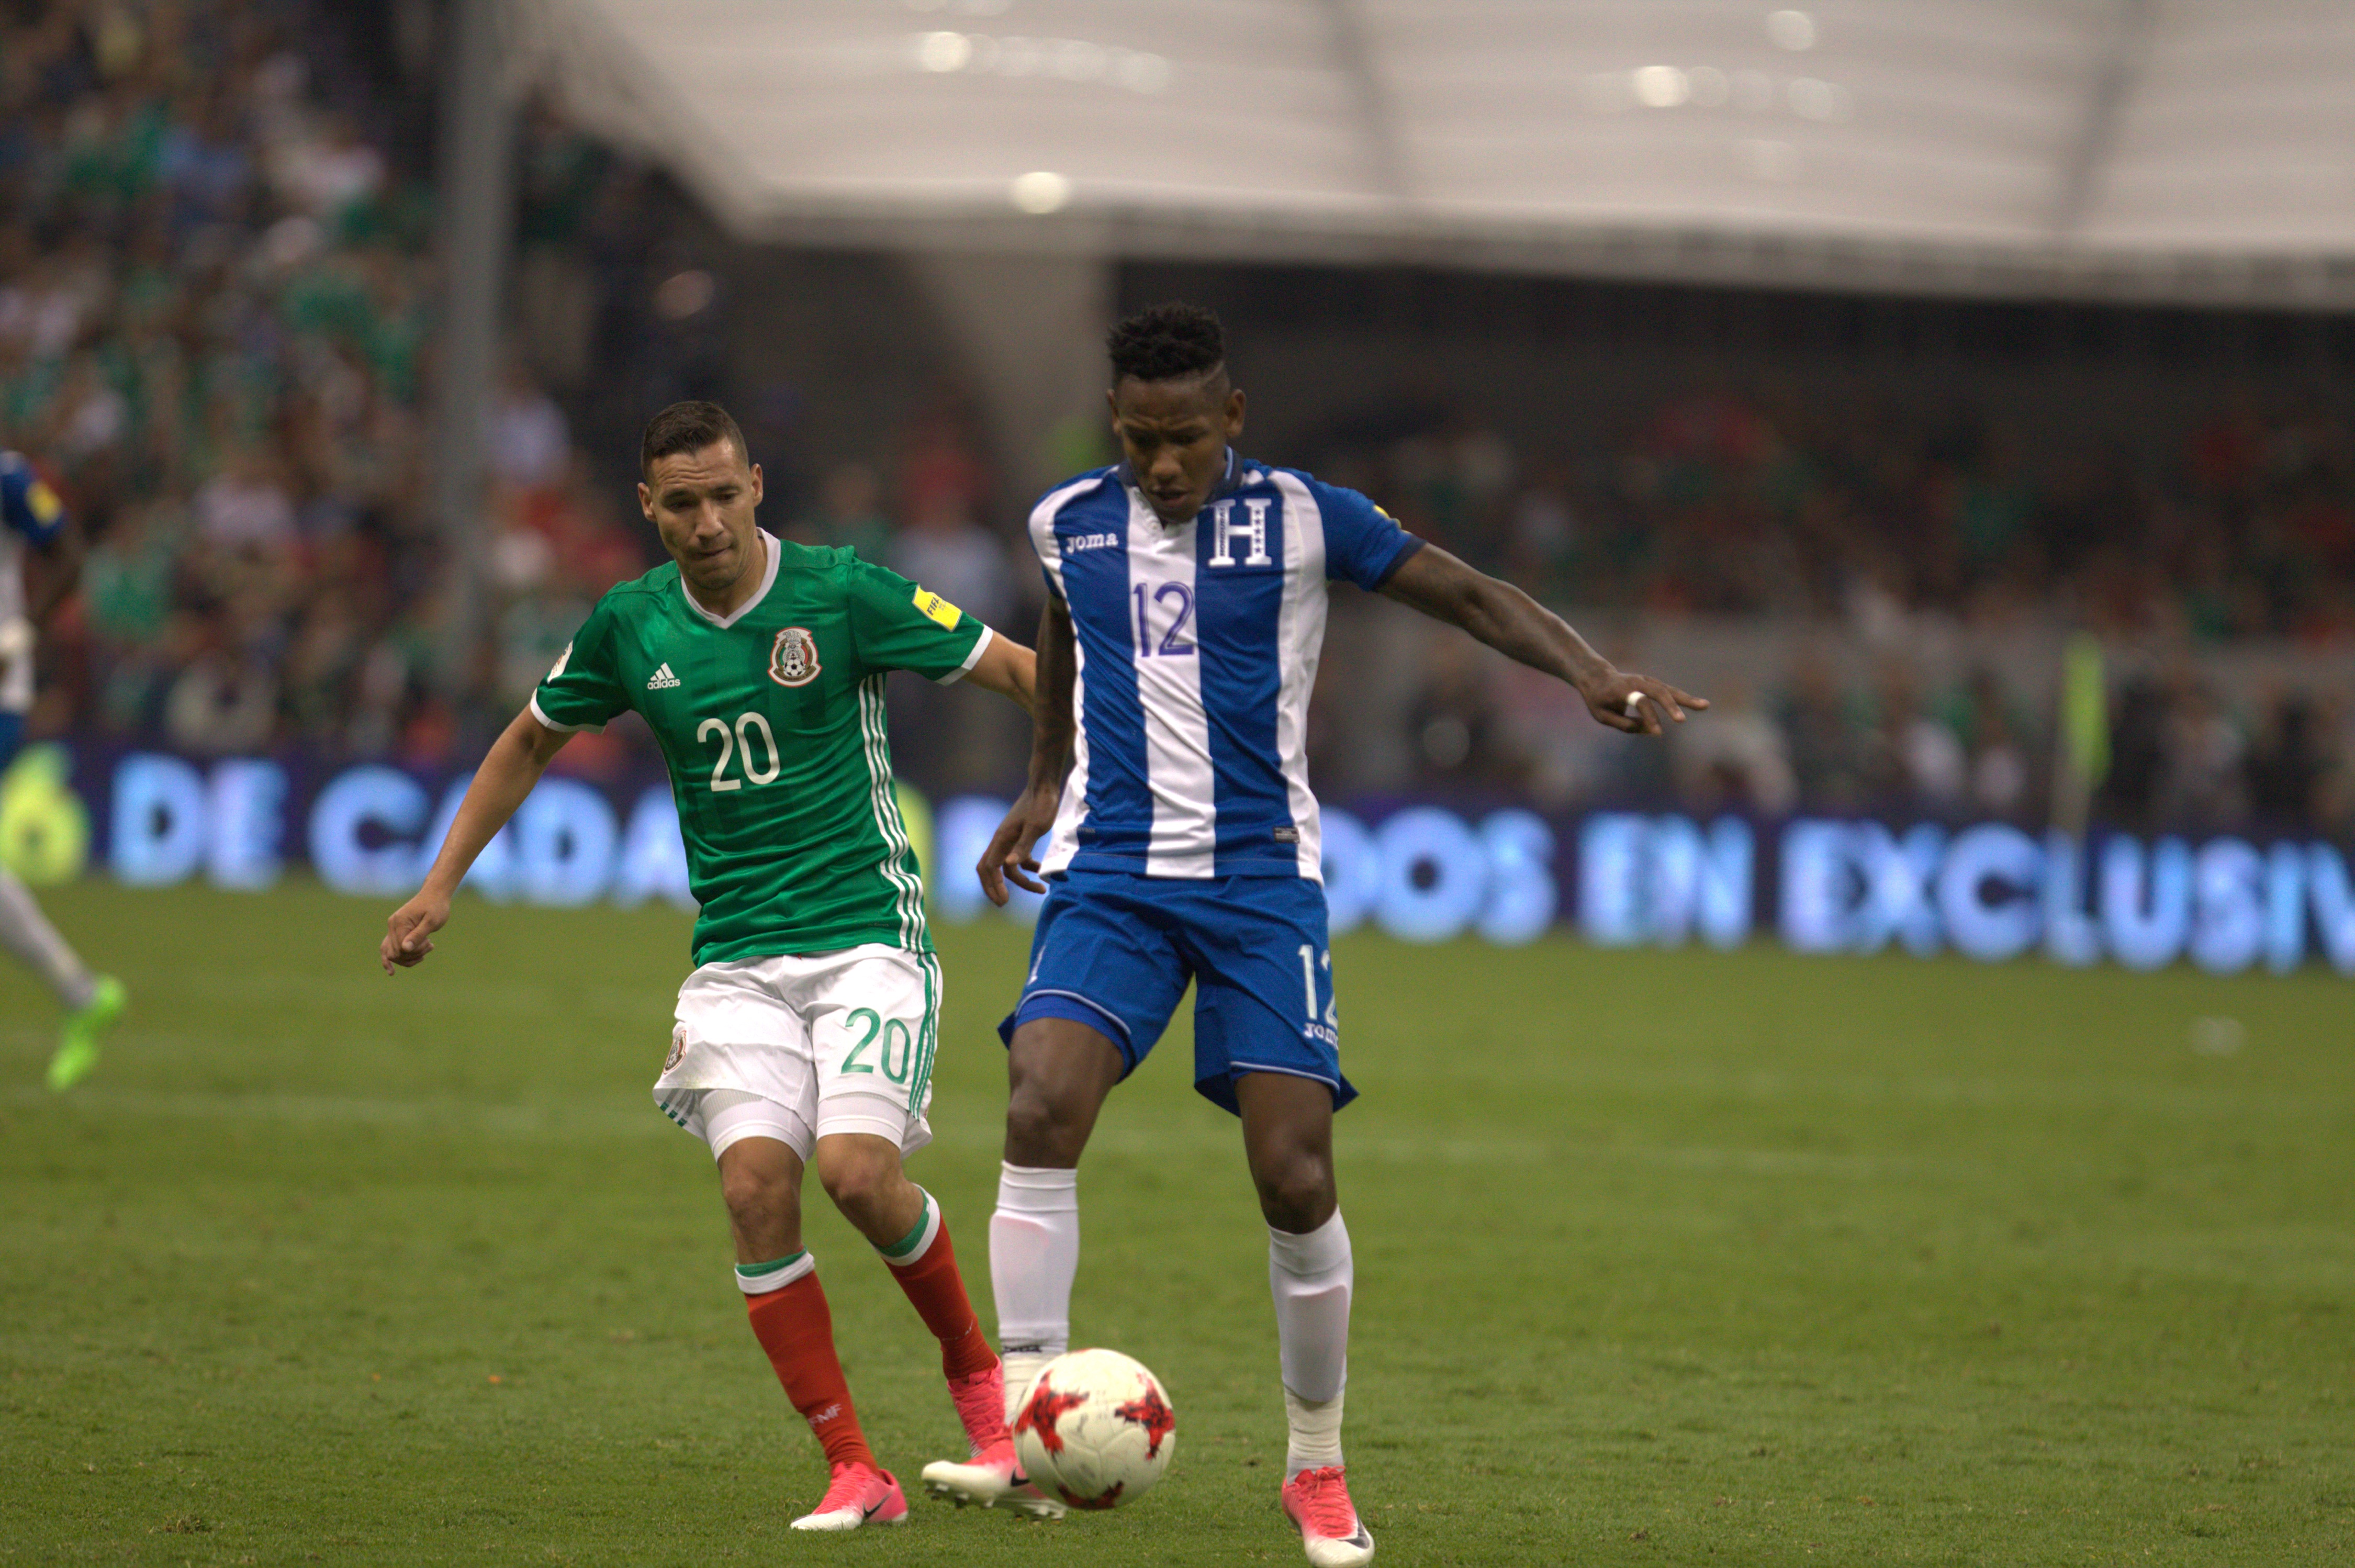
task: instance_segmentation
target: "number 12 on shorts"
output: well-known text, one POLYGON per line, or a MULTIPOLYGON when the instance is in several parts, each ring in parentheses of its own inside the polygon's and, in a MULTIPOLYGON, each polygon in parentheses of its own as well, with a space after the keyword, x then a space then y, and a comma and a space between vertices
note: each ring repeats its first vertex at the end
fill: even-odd
POLYGON ((1333 994, 1330 982, 1331 960, 1329 949, 1320 952, 1308 944, 1302 944, 1298 949, 1306 1003, 1305 1019, 1314 1028, 1320 1020, 1320 1010, 1318 1005, 1318 970, 1322 968, 1326 976, 1326 1002, 1321 1011, 1321 1021, 1327 1029, 1337 1031, 1337 999, 1333 994))
POLYGON ((913 1063, 913 1030, 903 1019, 882 1019, 873 1008, 862 1008, 852 1010, 845 1019, 845 1028, 858 1038, 839 1067, 842 1073, 878 1073, 895 1085, 905 1085, 913 1063), (874 1061, 865 1060, 869 1047, 876 1045, 879 1036, 880 1047, 874 1061))

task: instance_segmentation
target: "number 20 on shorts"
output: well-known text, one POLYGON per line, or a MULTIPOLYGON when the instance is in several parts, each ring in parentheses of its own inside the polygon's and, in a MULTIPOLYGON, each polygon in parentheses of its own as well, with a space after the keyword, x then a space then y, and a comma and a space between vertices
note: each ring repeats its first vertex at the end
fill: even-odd
POLYGON ((844 1059, 840 1071, 844 1073, 878 1073, 895 1085, 904 1085, 913 1064, 913 1030, 900 1019, 882 1019, 874 1009, 862 1008, 852 1010, 845 1019, 846 1029, 858 1037, 844 1059), (865 1059, 869 1047, 877 1045, 879 1037, 880 1047, 873 1062, 865 1059))

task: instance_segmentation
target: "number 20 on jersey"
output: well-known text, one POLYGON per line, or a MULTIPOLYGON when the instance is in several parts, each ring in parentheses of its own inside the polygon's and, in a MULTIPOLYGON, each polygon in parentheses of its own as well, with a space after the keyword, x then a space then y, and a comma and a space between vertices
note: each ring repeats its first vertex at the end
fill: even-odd
POLYGON ((715 793, 740 790, 747 780, 757 786, 773 783, 782 773, 782 758, 768 720, 759 711, 748 711, 737 717, 732 726, 719 717, 705 718, 695 731, 699 742, 717 739, 720 749, 710 775, 709 787, 715 793), (741 777, 728 777, 730 761, 738 761, 741 777), (756 763, 755 749, 757 738, 762 758, 756 763))

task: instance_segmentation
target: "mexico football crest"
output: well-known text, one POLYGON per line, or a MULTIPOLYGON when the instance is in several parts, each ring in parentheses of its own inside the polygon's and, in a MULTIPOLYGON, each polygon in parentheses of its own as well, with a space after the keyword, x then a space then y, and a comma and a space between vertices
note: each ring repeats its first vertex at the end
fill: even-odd
POLYGON ((789 627, 779 632, 773 643, 769 675, 783 686, 798 687, 807 684, 820 673, 819 656, 814 635, 805 628, 789 627))

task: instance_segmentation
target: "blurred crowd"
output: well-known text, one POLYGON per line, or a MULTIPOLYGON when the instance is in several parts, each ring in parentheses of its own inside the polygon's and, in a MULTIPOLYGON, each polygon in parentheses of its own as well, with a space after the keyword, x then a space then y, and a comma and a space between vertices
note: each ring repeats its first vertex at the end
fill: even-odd
MULTIPOLYGON (((1770 397, 1715 389, 1672 399, 1582 449, 1533 454, 1487 424, 1445 409, 1372 441, 1346 430, 1325 442, 1319 471, 1378 496, 1411 528, 1560 606, 1635 606, 1656 626, 1726 618, 1785 630, 1749 640, 1760 651, 1730 677, 1736 699, 1684 736, 1664 763, 1595 760, 1560 699, 1489 661, 1426 654, 1423 689, 1404 716, 1409 773, 1422 784, 1511 788, 1561 799, 1675 791, 1689 805, 2041 819, 2075 785, 2055 776, 2059 638, 2077 627, 2112 647, 2104 755, 2083 784, 2098 817, 2136 826, 2355 829, 2355 426, 2342 411, 2301 401, 2269 411, 2249 397, 2154 440, 2147 453, 2049 431, 2034 444, 1987 413, 1911 420, 1865 396, 1816 388, 1770 397), (2274 649, 2261 681, 2226 686, 2211 656, 2257 645, 2274 649), (2055 652, 2042 663, 2018 653, 2030 644, 2055 652)), ((1675 637, 1646 639, 1644 655, 1666 668, 1679 664, 1675 637)))
POLYGON ((1321 686, 1313 753, 1317 776, 1368 793, 1432 792, 1481 798, 1524 798, 1555 809, 1582 805, 1647 807, 1671 801, 1690 812, 1880 814, 1900 820, 2101 823, 2147 832, 2226 830, 2355 837, 2355 703, 2344 664, 2327 679, 2276 665, 2236 701, 2193 659, 2140 660, 2112 672, 2105 716, 2090 755, 2073 752, 2058 735, 2059 653, 2013 677, 2020 660, 1966 662, 1948 678, 1926 679, 1913 660, 1842 637, 1787 639, 1762 627, 1733 639, 1743 657, 1693 660, 1668 623, 1620 656, 1633 667, 1667 671, 1713 699, 1707 719, 1671 732, 1666 747, 1628 747, 1590 721, 1573 695, 1547 680, 1443 641, 1418 650, 1412 699, 1387 717, 1399 740, 1385 764, 1366 744, 1367 672, 1344 665, 1321 686))
POLYGON ((1410 527, 1559 598, 1662 611, 1893 623, 1925 613, 1992 627, 2062 616, 2106 635, 2202 641, 2271 635, 2322 643, 2355 641, 2355 427, 2345 406, 2299 400, 2271 407, 2247 393, 2177 429, 2165 419, 2137 445, 2047 429, 2030 433, 1986 407, 1910 414, 1867 390, 1800 384, 1769 393, 1718 387, 1675 398, 1579 448, 1536 454, 1463 414, 1430 411, 1416 431, 1379 443, 1336 438, 1323 467, 1385 497, 1410 527))
MULTIPOLYGON (((891 473, 847 460, 812 484, 778 461, 793 391, 740 400, 730 371, 727 288, 701 256, 709 230, 676 187, 532 101, 520 113, 507 347, 486 432, 489 635, 479 657, 453 669, 453 555, 434 508, 432 100, 432 7, 291 0, 0 0, 0 443, 31 453, 68 497, 91 544, 82 592, 45 633, 35 729, 224 756, 299 746, 333 757, 389 757, 425 768, 464 763, 513 714, 602 590, 662 559, 631 499, 637 434, 649 411, 686 396, 735 404, 771 474, 770 526, 813 542, 847 542, 927 578, 983 613, 1013 614, 1021 593, 1000 537, 979 525, 990 487, 970 413, 955 397, 935 398, 889 446, 891 473)), ((565 766, 590 773, 624 768, 645 739, 625 725, 568 748, 565 766)), ((911 745, 955 762, 928 729, 911 745)))
POLYGON ((220 0, 36 2, 0 9, 0 440, 31 453, 60 483, 92 544, 81 594, 45 639, 38 729, 162 741, 196 753, 257 752, 299 739, 334 752, 441 762, 479 737, 494 697, 527 689, 598 592, 646 565, 645 542, 584 464, 537 360, 586 357, 601 336, 629 339, 638 292, 618 285, 655 262, 660 215, 647 178, 540 112, 527 117, 518 163, 518 225, 529 300, 486 433, 493 485, 484 520, 497 592, 496 645, 481 670, 445 671, 449 552, 432 510, 432 214, 429 106, 387 80, 397 68, 365 29, 385 8, 220 0), (551 280, 537 260, 550 248, 565 259, 551 280))
MULTIPOLYGON (((796 392, 737 379, 728 276, 707 223, 674 186, 531 102, 520 115, 510 332, 487 437, 490 637, 458 668, 449 547, 433 507, 432 39, 389 36, 432 8, 308 0, 0 0, 0 439, 47 465, 88 528, 85 589, 45 635, 37 729, 219 755, 287 748, 442 767, 480 753, 605 587, 660 558, 629 496, 636 433, 647 411, 680 396, 713 396, 734 406, 770 470, 769 526, 806 542, 855 545, 990 621, 1027 632, 1040 589, 1019 535, 1023 503, 994 473, 969 400, 942 389, 871 420, 860 452, 787 450, 796 392)), ((2058 803, 2051 665, 1911 656, 1929 645, 1986 648, 2078 626, 2139 654, 2115 666, 2095 814, 2138 826, 2232 824, 2347 831, 2355 821, 2355 713, 2345 679, 2282 677, 2225 690, 2200 650, 2258 640, 2344 655, 2355 636, 2355 435, 2342 410, 2238 397, 2135 450, 2009 427, 1991 413, 1910 416, 1864 393, 1712 387, 1669 398, 1580 447, 1538 450, 1445 403, 1397 400, 1381 428, 1342 429, 1280 454, 1375 496, 1413 529, 1561 606, 1634 606, 1656 627, 1724 616, 1779 627, 1785 656, 1751 661, 1730 700, 1673 749, 1615 747, 1543 682, 1432 640, 1405 659, 1334 658, 1314 722, 1318 775, 1338 789, 1510 791, 1550 803, 1674 796, 1692 805, 2042 817, 2058 803)), ((1019 730, 915 683, 894 692, 896 741, 911 773, 931 788, 1003 787, 1019 773, 1019 730)), ((591 772, 640 764, 626 724, 569 749, 566 765, 591 772)), ((1652 637, 1646 654, 1676 667, 1674 638, 1652 637)))

